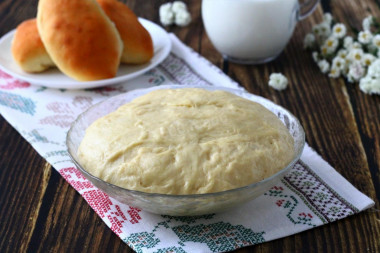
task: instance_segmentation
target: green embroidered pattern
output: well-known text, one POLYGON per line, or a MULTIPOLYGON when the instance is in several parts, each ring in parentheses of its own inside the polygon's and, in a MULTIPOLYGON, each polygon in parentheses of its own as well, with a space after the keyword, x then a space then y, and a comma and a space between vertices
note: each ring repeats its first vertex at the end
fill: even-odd
POLYGON ((193 226, 187 225, 183 225, 171 228, 180 239, 183 242, 188 242, 186 241, 205 243, 211 251, 215 252, 226 251, 230 251, 238 248, 265 242, 265 240, 263 237, 264 232, 255 233, 250 229, 245 228, 241 225, 234 226, 229 223, 222 222, 206 225, 201 224, 193 226))
POLYGON ((40 133, 41 129, 34 129, 28 132, 26 131, 19 130, 24 137, 28 142, 33 143, 45 143, 52 144, 60 146, 65 146, 65 144, 63 143, 61 143, 50 140, 45 136, 40 133))
POLYGON ((179 239, 177 247, 172 247, 157 249, 156 253, 166 252, 181 253, 186 251, 181 247, 186 247, 185 242, 197 242, 206 244, 209 249, 214 252, 226 251, 230 251, 238 248, 265 242, 263 235, 265 232, 256 233, 249 229, 241 225, 234 226, 229 223, 221 222, 205 225, 201 224, 192 226, 188 225, 201 219, 212 219, 216 214, 209 214, 211 215, 206 215, 190 217, 179 217, 162 215, 163 218, 167 218, 167 220, 157 223, 151 233, 144 232, 131 234, 128 238, 122 239, 126 242, 137 252, 142 252, 142 248, 154 248, 160 241, 156 236, 159 229, 168 229, 173 231, 177 235, 179 239), (170 226, 173 221, 187 223, 187 225, 170 226))
POLYGON ((214 214, 206 214, 208 215, 192 216, 174 216, 162 215, 163 218, 169 218, 171 220, 179 221, 181 222, 190 224, 195 222, 200 219, 204 219, 206 220, 211 219, 216 215, 214 214))
POLYGON ((186 64, 186 62, 182 59, 173 54, 169 54, 167 58, 159 65, 158 64, 157 69, 161 70, 165 75, 168 78, 174 83, 192 85, 211 85, 209 82, 198 74, 196 70, 195 72, 190 65, 186 64))
POLYGON ((36 106, 34 101, 32 99, 28 98, 22 96, 0 91, 0 105, 6 106, 10 108, 14 109, 27 114, 34 115, 36 110, 36 106))
POLYGON ((38 89, 34 92, 42 92, 46 90, 48 88, 44 86, 40 86, 42 87, 38 87, 38 89))
POLYGON ((152 248, 156 246, 160 241, 158 238, 156 238, 154 233, 143 232, 139 233, 134 233, 132 234, 128 237, 122 240, 128 243, 135 251, 139 253, 142 252, 142 248, 152 248))
POLYGON ((359 210, 353 206, 347 201, 340 196, 332 189, 317 175, 305 164, 301 161, 295 165, 291 172, 286 175, 282 181, 284 184, 301 197, 304 202, 315 214, 319 216, 325 224, 358 212, 359 210))
POLYGON ((317 225, 313 224, 312 221, 313 215, 309 213, 302 212, 298 214, 294 214, 295 208, 299 205, 299 201, 295 197, 291 195, 283 194, 284 188, 279 186, 273 186, 269 191, 264 194, 265 195, 278 198, 277 202, 276 200, 276 205, 285 209, 288 210, 286 217, 294 224, 302 224, 314 227, 317 225))
POLYGON ((148 82, 152 84, 157 86, 160 85, 165 82, 165 77, 158 72, 157 69, 152 69, 150 70, 143 75, 150 77, 149 78, 148 82))
POLYGON ((159 249, 156 251, 154 252, 157 253, 185 253, 187 252, 180 247, 167 247, 169 248, 165 248, 159 249))
POLYGON ((57 150, 53 151, 47 152, 45 156, 44 157, 46 158, 56 156, 68 156, 68 152, 65 150, 57 150))

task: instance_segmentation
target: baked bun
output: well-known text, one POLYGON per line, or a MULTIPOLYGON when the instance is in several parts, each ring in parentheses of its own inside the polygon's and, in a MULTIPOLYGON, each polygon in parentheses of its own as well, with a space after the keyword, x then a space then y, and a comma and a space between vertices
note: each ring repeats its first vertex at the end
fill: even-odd
POLYGON ((49 56, 39 36, 37 28, 36 19, 30 19, 23 22, 17 27, 12 44, 11 49, 13 57, 15 61, 24 71, 29 72, 42 72, 50 67, 55 65, 49 56))
POLYGON ((123 45, 118 32, 115 26, 96 2, 95 0, 40 0, 38 5, 37 20, 38 31, 49 55, 60 70, 68 76, 80 81, 88 81, 111 78, 116 75, 120 61, 123 45))
POLYGON ((153 49, 153 45, 151 37, 148 31, 142 26, 138 20, 137 16, 123 3, 116 0, 97 0, 97 1, 108 16, 115 24, 117 29, 118 30, 124 45, 124 47, 121 59, 121 63, 134 64, 140 64, 148 62, 152 58, 154 53, 153 49))

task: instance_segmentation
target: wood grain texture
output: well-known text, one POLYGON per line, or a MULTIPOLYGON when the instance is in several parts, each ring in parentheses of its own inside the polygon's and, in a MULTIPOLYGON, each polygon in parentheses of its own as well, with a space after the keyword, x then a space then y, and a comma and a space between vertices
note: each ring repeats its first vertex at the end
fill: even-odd
MULTIPOLYGON (((364 146, 370 171, 376 192, 378 200, 380 197, 380 130, 380 96, 373 96, 369 98, 369 96, 362 93, 356 85, 348 85, 348 94, 352 107, 353 112, 356 118, 359 133, 361 137, 361 140, 364 146)), ((373 15, 375 17, 380 18, 380 2, 376 1, 350 2, 350 8, 343 8, 341 1, 335 1, 333 7, 334 13, 338 13, 338 21, 344 23, 353 22, 352 26, 359 30, 361 29, 361 19, 369 15, 373 15), (353 10, 355 10, 355 15, 352 16, 353 10)))
MULTIPOLYGON (((193 18, 192 24, 184 28, 166 27, 166 31, 175 33, 181 40, 221 69, 252 93, 266 97, 288 109, 299 118, 305 129, 308 143, 353 185, 376 201, 376 207, 379 211, 380 183, 380 96, 370 96, 361 92, 357 84, 350 84, 341 79, 330 79, 321 73, 313 61, 309 52, 302 50, 302 43, 304 35, 309 32, 312 26, 322 20, 322 4, 313 15, 298 24, 293 37, 281 56, 273 62, 258 66, 244 66, 225 62, 212 45, 205 32, 201 19, 201 0, 188 0, 188 6, 193 18), (290 85, 287 90, 280 92, 270 88, 267 84, 271 72, 283 72, 289 79, 290 85)), ((48 164, 32 148, 4 119, 0 116, 0 151, 2 155, 0 162, 0 252, 133 252, 103 222, 76 191, 48 164)), ((372 209, 339 221, 295 235, 251 247, 241 249, 236 252, 380 252, 380 212, 372 209)), ((369 14, 380 17, 380 8, 377 0, 347 1, 333 0, 323 2, 323 7, 331 10, 336 20, 359 30, 363 18, 369 14)), ((2 0, 0 4, 0 36, 13 29, 23 20, 34 17, 36 13, 37 0, 2 0)), ((127 0, 125 1, 139 16, 159 23, 158 8, 165 0, 149 0, 145 1, 127 0)))

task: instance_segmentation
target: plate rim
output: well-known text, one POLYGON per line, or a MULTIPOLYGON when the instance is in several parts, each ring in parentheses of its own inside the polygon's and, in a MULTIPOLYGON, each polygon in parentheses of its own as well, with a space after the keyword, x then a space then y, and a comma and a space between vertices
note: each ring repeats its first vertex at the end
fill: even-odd
MULTIPOLYGON (((159 55, 158 59, 154 62, 144 63, 148 65, 147 66, 134 72, 127 74, 107 79, 98 80, 92 81, 77 81, 73 79, 69 80, 69 84, 67 80, 61 81, 55 81, 53 85, 51 85, 52 81, 50 80, 43 80, 33 77, 27 77, 18 73, 16 73, 12 70, 0 63, 0 70, 16 78, 29 83, 33 85, 40 86, 57 89, 67 89, 71 90, 84 89, 96 88, 121 83, 126 81, 131 80, 145 73, 155 67, 168 57, 171 51, 172 47, 172 42, 168 33, 162 27, 155 23, 149 20, 139 17, 138 19, 143 26, 146 27, 144 24, 154 27, 153 29, 157 29, 164 37, 165 42, 163 47, 158 50, 163 52, 159 55)), ((0 38, 0 45, 6 41, 12 39, 17 29, 13 29, 5 34, 0 38)), ((66 76, 66 75, 61 72, 60 74, 66 76)), ((33 75, 33 73, 25 73, 29 74, 33 75)), ((38 73, 35 74, 37 77, 38 73)))

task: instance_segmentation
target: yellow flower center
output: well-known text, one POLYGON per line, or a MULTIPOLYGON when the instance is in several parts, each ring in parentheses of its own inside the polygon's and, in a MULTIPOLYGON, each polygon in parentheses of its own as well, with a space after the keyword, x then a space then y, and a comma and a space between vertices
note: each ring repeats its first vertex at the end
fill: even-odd
POLYGON ((361 59, 361 55, 359 54, 355 54, 354 58, 357 60, 360 60, 361 59))
POLYGON ((336 33, 340 33, 342 30, 342 28, 341 27, 337 27, 335 30, 336 33))
POLYGON ((330 39, 327 43, 328 48, 329 47, 332 47, 333 45, 333 41, 331 40, 330 39))
POLYGON ((376 46, 379 47, 380 47, 380 40, 376 41, 376 46))
POLYGON ((366 65, 370 65, 371 64, 371 60, 367 59, 366 58, 365 63, 366 65))

